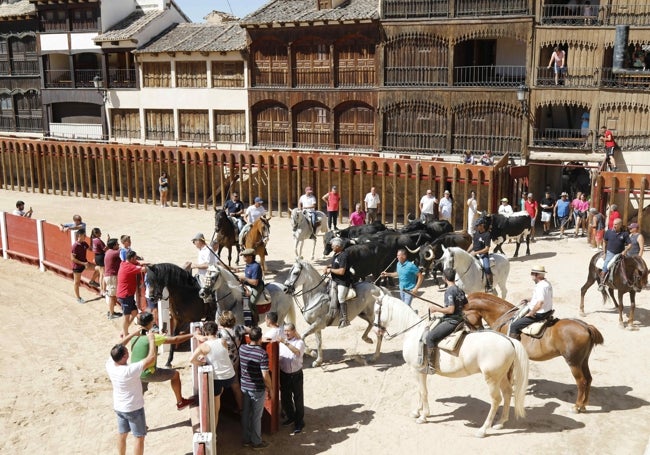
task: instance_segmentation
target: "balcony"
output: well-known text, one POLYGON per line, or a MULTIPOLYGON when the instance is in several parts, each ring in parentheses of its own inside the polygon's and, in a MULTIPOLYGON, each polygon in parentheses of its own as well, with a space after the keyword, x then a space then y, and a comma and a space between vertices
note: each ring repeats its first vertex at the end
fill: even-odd
POLYGON ((287 86, 287 69, 281 70, 267 70, 261 71, 259 70, 255 72, 254 81, 254 86, 259 87, 274 87, 281 88, 287 86))
POLYGON ((553 128, 546 128, 544 129, 535 129, 533 137, 533 145, 537 146, 557 148, 587 149, 591 150, 593 145, 590 139, 596 136, 591 133, 584 135, 581 129, 553 128))
POLYGON ((39 76, 39 63, 37 59, 29 60, 16 60, 14 59, 12 63, 12 75, 32 75, 39 76))
POLYGON ((507 153, 511 156, 517 157, 521 156, 521 148, 522 140, 520 136, 504 136, 494 135, 472 134, 453 134, 453 148, 452 153, 460 157, 465 150, 470 150, 475 155, 479 156, 490 150, 495 158, 507 153))
POLYGON ((98 31, 100 30, 98 18, 73 18, 71 21, 71 25, 72 31, 79 32, 94 31, 98 31))
POLYGON ((542 7, 541 25, 548 25, 574 26, 585 25, 598 25, 603 22, 599 15, 599 9, 598 5, 585 5, 551 4, 547 4, 542 7))
MULTIPOLYGON (((582 87, 598 87, 600 82, 599 79, 600 68, 591 67, 579 68, 573 67, 567 68, 567 72, 558 76, 558 86, 571 87, 571 88, 582 87)), ((539 87, 555 86, 555 76, 554 69, 546 66, 536 67, 536 77, 535 84, 539 87)))
POLYGON ((85 140, 103 140, 103 130, 101 124, 90 124, 68 123, 50 123, 49 126, 50 136, 59 138, 85 140))
POLYGON ((101 76, 101 69, 97 68, 98 69, 83 69, 75 70, 74 74, 75 76, 75 88, 94 88, 94 83, 93 79, 97 76, 101 76))
POLYGON ((385 85, 388 86, 448 86, 448 68, 446 67, 385 67, 385 85))
POLYGON ((449 14, 449 6, 447 0, 383 0, 382 8, 383 18, 388 19, 402 19, 425 18, 446 18, 449 14))
POLYGON ((122 69, 108 68, 108 88, 137 88, 136 79, 136 72, 135 68, 126 69, 122 69))
POLYGON ((61 21, 61 19, 49 19, 41 18, 41 30, 44 32, 64 32, 68 31, 68 26, 67 21, 64 17, 61 21))
POLYGON ((448 0, 382 0, 382 13, 384 19, 420 19, 464 17, 506 16, 519 15, 530 15, 529 2, 525 0, 456 0, 454 11, 450 6, 448 0))
POLYGON ((603 23, 607 25, 622 25, 641 26, 650 25, 650 3, 646 4, 631 4, 622 4, 601 6, 601 13, 603 16, 603 23))
POLYGON ((45 70, 45 88, 72 88, 72 81, 71 77, 72 73, 68 68, 63 70, 45 70))
POLYGON ((28 116, 23 116, 19 114, 16 118, 16 131, 23 132, 43 132, 43 121, 42 117, 28 116))
POLYGON ((641 131, 617 131, 615 133, 616 144, 624 151, 630 150, 631 151, 636 150, 645 151, 650 150, 650 132, 645 130, 641 131))
POLYGON ((474 17, 485 16, 497 16, 520 15, 529 15, 530 13, 527 0, 505 0, 501 1, 487 0, 457 0, 456 5, 456 16, 461 17, 476 16, 474 17))
POLYGON ((295 82, 295 87, 318 87, 322 88, 330 86, 330 70, 329 66, 324 66, 322 67, 309 68, 299 67, 294 68, 295 82))
POLYGON ((499 66, 491 65, 486 66, 478 66, 454 67, 454 86, 478 86, 501 87, 516 87, 525 83, 525 78, 526 70, 525 66, 511 66, 503 65, 499 66))
POLYGON ((625 70, 615 73, 612 68, 603 68, 602 81, 602 86, 606 88, 610 88, 634 90, 646 90, 650 89, 650 70, 625 70))
POLYGON ((375 68, 370 66, 359 66, 355 68, 354 68, 348 66, 338 69, 337 76, 337 87, 371 87, 376 85, 375 68))

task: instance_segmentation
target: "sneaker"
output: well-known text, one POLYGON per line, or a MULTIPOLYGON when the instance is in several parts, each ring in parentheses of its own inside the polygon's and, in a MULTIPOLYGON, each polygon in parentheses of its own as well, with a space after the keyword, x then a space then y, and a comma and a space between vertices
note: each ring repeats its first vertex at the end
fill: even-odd
POLYGON ((85 304, 85 300, 82 298, 80 297, 76 299, 77 303, 81 304, 85 304))
POLYGON ((120 313, 111 313, 113 314, 109 314, 108 319, 111 320, 116 319, 121 317, 123 315, 120 313))
POLYGON ((182 398, 181 402, 177 403, 177 410, 181 410, 187 407, 188 406, 193 405, 195 402, 195 400, 191 398, 190 399, 182 398))
POLYGON ((90 280, 88 284, 93 287, 99 288, 100 286, 101 285, 97 282, 93 280, 90 280))
POLYGON ((252 445, 253 450, 262 450, 268 447, 269 445, 270 444, 266 441, 262 441, 261 443, 252 445))
POLYGON ((295 427, 293 431, 289 434, 292 436, 302 433, 302 426, 297 426, 299 427, 295 427))

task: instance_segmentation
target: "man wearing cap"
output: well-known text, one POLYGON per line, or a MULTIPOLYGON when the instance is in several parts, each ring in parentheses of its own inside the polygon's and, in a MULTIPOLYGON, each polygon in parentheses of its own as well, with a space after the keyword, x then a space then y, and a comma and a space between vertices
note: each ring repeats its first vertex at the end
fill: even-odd
POLYGON ((245 212, 244 217, 244 221, 247 223, 240 232, 239 237, 239 241, 240 245, 244 245, 246 235, 250 230, 254 222, 261 217, 266 215, 266 210, 262 205, 264 202, 262 198, 258 196, 254 200, 254 204, 248 207, 245 212))
MULTIPOLYGON (((187 399, 182 396, 182 389, 179 371, 171 368, 157 368, 157 355, 153 360, 147 363, 140 377, 143 392, 147 392, 149 383, 170 381, 171 387, 176 399, 177 410, 180 410, 194 403, 194 399, 187 399)), ((137 322, 141 327, 140 335, 133 338, 130 345, 132 353, 132 362, 137 362, 147 357, 147 354, 151 348, 150 341, 148 334, 151 330, 154 323, 154 317, 152 313, 144 312, 138 316, 137 322)), ((156 333, 153 338, 154 344, 156 348, 163 344, 176 344, 185 342, 192 338, 193 334, 185 334, 170 337, 156 333)))
POLYGON ((630 247, 627 252, 627 257, 632 257, 636 256, 641 258, 643 255, 644 242, 644 238, 642 234, 639 230, 639 225, 635 222, 629 224, 628 228, 629 228, 630 247))
POLYGON ((311 238, 315 238, 316 226, 317 221, 316 218, 316 210, 317 200, 310 185, 305 188, 305 193, 299 199, 298 204, 298 208, 304 211, 308 214, 311 228, 312 228, 312 233, 311 238))
POLYGON ((244 226, 243 216, 245 209, 243 204, 239 198, 239 193, 235 191, 231 194, 231 199, 227 201, 224 205, 224 209, 231 220, 236 227, 238 232, 241 232, 244 226))
POLYGON ((246 248, 241 254, 244 258, 245 264, 244 273, 239 275, 238 278, 243 285, 244 295, 249 300, 248 304, 252 315, 253 326, 257 326, 259 317, 257 312, 256 303, 264 291, 265 283, 264 285, 263 274, 260 264, 255 261, 255 250, 251 248, 246 248))
POLYGON ((599 288, 600 292, 604 289, 604 285, 608 278, 608 272, 610 263, 615 256, 620 255, 625 255, 631 246, 630 236, 628 232, 622 230, 623 222, 621 218, 617 218, 613 224, 613 228, 606 231, 603 238, 604 242, 604 251, 606 252, 602 269, 600 276, 601 279, 599 288))
POLYGON ((498 209, 498 214, 500 214, 506 216, 512 215, 514 212, 511 205, 507 202, 509 202, 508 198, 502 198, 501 200, 501 204, 498 209))
POLYGON ((564 234, 564 229, 570 218, 572 209, 571 203, 569 200, 567 192, 562 192, 560 198, 555 205, 554 210, 554 214, 556 218, 560 224, 560 238, 563 238, 564 234))
POLYGON ((198 275, 202 284, 203 282, 203 278, 206 274, 209 267, 217 264, 216 254, 207 246, 203 233, 197 233, 191 241, 198 250, 197 261, 195 262, 191 262, 187 268, 193 269, 197 269, 198 275))
POLYGON ((337 189, 335 185, 331 187, 331 191, 326 194, 321 199, 326 202, 327 206, 328 224, 328 229, 331 230, 331 229, 338 230, 337 226, 339 206, 340 202, 340 194, 337 189))
POLYGON ((339 328, 343 328, 350 325, 347 314, 347 304, 346 300, 352 279, 347 261, 347 253, 343 248, 343 240, 335 236, 330 243, 334 252, 330 267, 325 268, 325 273, 331 274, 332 281, 330 285, 330 317, 336 312, 337 306, 340 306, 340 317, 339 328))
POLYGON ((445 220, 451 222, 452 216, 452 211, 453 201, 448 190, 445 190, 443 196, 440 200, 439 205, 439 220, 445 220))
POLYGON ((546 271, 544 266, 538 265, 532 266, 531 276, 535 284, 532 296, 530 300, 524 299, 523 302, 528 310, 527 314, 511 323, 508 336, 520 340, 521 332, 524 328, 535 322, 543 320, 550 316, 553 308, 553 292, 551 284, 545 278, 546 271))
POLYGON ((491 234, 486 228, 486 222, 485 218, 479 218, 476 223, 476 232, 474 233, 473 240, 467 251, 473 256, 477 257, 480 261, 485 272, 486 282, 486 292, 493 292, 493 276, 490 266, 489 255, 489 251, 491 244, 491 234))

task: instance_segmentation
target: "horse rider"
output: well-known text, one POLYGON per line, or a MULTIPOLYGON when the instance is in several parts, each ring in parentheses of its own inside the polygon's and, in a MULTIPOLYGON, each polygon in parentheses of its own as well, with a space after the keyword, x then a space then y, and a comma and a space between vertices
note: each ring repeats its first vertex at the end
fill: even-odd
POLYGON ((217 264, 217 258, 213 251, 207 245, 204 235, 201 233, 197 233, 191 241, 198 250, 197 261, 186 263, 185 268, 186 270, 197 269, 198 278, 201 284, 203 284, 203 279, 206 274, 209 267, 217 264))
POLYGON ((546 272, 545 267, 541 265, 534 265, 531 270, 531 276, 535 284, 532 296, 530 300, 524 299, 521 303, 526 305, 527 313, 523 316, 511 323, 509 330, 509 337, 520 340, 521 331, 526 327, 538 321, 544 320, 552 314, 553 306, 553 292, 551 284, 545 278, 546 272))
POLYGON ((243 203, 240 201, 238 192, 232 192, 231 199, 226 202, 224 206, 224 209, 231 220, 237 229, 237 232, 241 232, 244 228, 244 224, 243 216, 245 209, 243 203))
POLYGON ((473 241, 467 251, 480 260, 485 273, 486 281, 486 292, 493 292, 493 276, 490 266, 489 255, 489 251, 491 244, 491 234, 486 228, 487 221, 482 217, 475 222, 476 231, 473 236, 473 241))
POLYGON ((246 223, 244 227, 240 231, 239 237, 239 241, 240 245, 244 246, 245 239, 247 234, 250 230, 254 222, 261 217, 266 215, 266 210, 262 205, 264 202, 262 198, 258 196, 254 200, 254 204, 247 208, 244 214, 244 220, 246 223))
POLYGON ((334 314, 338 305, 340 308, 340 317, 339 328, 343 328, 350 325, 347 314, 347 304, 346 300, 352 281, 352 277, 347 262, 347 253, 343 248, 343 240, 335 236, 330 243, 334 252, 330 267, 326 267, 325 272, 330 274, 332 281, 330 287, 330 314, 334 314))
POLYGON ((627 252, 632 246, 629 234, 627 231, 623 231, 622 228, 623 222, 621 218, 616 218, 613 223, 613 228, 606 231, 604 235, 604 249, 606 252, 602 269, 600 273, 600 279, 599 290, 602 291, 609 277, 609 263, 615 256, 620 255, 625 256, 627 252))
POLYGON ((265 285, 263 278, 263 273, 260 264, 255 261, 256 254, 254 249, 248 247, 240 255, 244 257, 245 265, 244 274, 238 275, 238 279, 242 284, 244 296, 248 298, 248 302, 244 301, 244 312, 247 306, 251 313, 253 326, 257 326, 259 318, 256 305, 261 295, 263 294, 265 285))
POLYGON ((439 342, 444 338, 454 332, 459 323, 463 321, 463 316, 462 309, 468 300, 463 290, 456 286, 455 279, 456 273, 455 269, 447 268, 443 271, 443 276, 447 286, 444 296, 444 307, 432 304, 428 307, 430 312, 439 312, 443 314, 440 323, 431 330, 426 333, 425 341, 427 349, 432 350, 436 349, 439 342))
POLYGON ((305 193, 299 199, 298 204, 298 208, 304 211, 306 211, 309 216, 310 226, 312 230, 311 238, 315 240, 317 218, 316 220, 317 200, 310 185, 305 188, 305 193))

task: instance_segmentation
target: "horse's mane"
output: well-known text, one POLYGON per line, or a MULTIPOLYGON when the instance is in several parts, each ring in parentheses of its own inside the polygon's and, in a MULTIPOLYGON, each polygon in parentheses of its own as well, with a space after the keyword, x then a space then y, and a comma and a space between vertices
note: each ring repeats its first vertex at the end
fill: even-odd
POLYGON ((388 294, 384 294, 382 298, 382 306, 388 303, 390 307, 391 314, 388 317, 392 319, 392 323, 401 330, 409 326, 414 318, 417 318, 417 314, 407 305, 401 300, 388 294))
POLYGON ((472 306, 472 301, 479 299, 486 306, 490 306, 494 307, 497 306, 502 307, 508 310, 512 309, 515 305, 493 294, 489 293, 480 292, 476 292, 467 296, 468 302, 464 307, 470 311, 472 306))
POLYGON ((241 284, 234 274, 224 267, 216 265, 217 269, 218 269, 220 274, 223 276, 226 283, 229 288, 233 290, 237 289, 240 290, 241 288, 241 284))
POLYGON ((177 286, 188 288, 193 292, 198 292, 199 288, 198 284, 190 272, 172 263, 162 263, 158 264, 154 264, 149 266, 147 273, 147 281, 155 287, 163 287, 168 285, 177 286))

